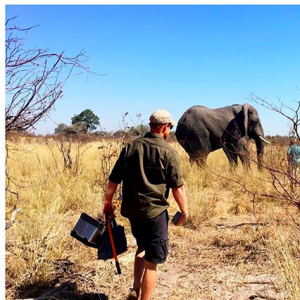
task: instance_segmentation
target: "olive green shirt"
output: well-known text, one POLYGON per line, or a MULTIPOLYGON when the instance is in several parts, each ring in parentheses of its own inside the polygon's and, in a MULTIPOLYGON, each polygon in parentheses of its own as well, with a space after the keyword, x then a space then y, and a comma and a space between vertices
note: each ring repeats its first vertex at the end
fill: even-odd
POLYGON ((142 138, 140 138, 128 144, 122 151, 109 177, 110 181, 118 184, 123 181, 122 194, 121 214, 129 219, 146 220, 151 220, 159 215, 168 208, 169 204, 167 200, 169 193, 169 189, 182 186, 183 182, 181 170, 179 164, 179 158, 177 152, 165 141, 161 135, 149 132, 142 138))

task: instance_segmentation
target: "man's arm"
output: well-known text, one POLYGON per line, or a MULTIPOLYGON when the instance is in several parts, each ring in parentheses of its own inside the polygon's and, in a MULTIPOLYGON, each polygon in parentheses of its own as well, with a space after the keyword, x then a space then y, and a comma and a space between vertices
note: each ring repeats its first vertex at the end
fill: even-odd
POLYGON ((114 209, 112 205, 112 202, 114 194, 117 188, 118 184, 117 184, 113 182, 109 181, 106 192, 105 199, 104 207, 103 211, 103 215, 105 215, 110 219, 115 217, 114 213, 114 209))
POLYGON ((181 212, 182 212, 182 216, 181 217, 176 225, 177 226, 181 225, 181 224, 187 220, 188 215, 188 211, 186 197, 185 191, 183 186, 178 187, 172 188, 172 192, 176 202, 177 202, 178 205, 181 212))

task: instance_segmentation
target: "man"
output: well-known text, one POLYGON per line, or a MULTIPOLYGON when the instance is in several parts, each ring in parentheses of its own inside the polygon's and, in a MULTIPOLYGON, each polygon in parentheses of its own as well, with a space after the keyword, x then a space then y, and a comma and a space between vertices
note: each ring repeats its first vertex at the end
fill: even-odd
POLYGON ((289 176, 290 176, 295 179, 296 179, 299 166, 300 158, 300 147, 297 143, 297 139, 294 137, 293 136, 290 140, 290 145, 287 151, 288 169, 289 176))
POLYGON ((167 201, 170 188, 182 214, 176 225, 180 225, 187 219, 188 215, 186 198, 183 186, 183 181, 177 153, 166 141, 172 128, 176 123, 172 118, 169 112, 161 109, 154 112, 150 117, 150 131, 145 136, 130 143, 123 149, 110 175, 105 200, 103 212, 106 216, 113 217, 114 213, 112 205, 113 196, 119 183, 123 182, 122 191, 122 195, 121 214, 129 219, 131 226, 132 233, 136 240, 138 246, 135 257, 134 270, 134 278, 133 287, 126 300, 137 300, 141 295, 141 300, 150 300, 156 281, 157 265, 166 261, 168 250, 168 214, 167 209, 169 205, 167 201))

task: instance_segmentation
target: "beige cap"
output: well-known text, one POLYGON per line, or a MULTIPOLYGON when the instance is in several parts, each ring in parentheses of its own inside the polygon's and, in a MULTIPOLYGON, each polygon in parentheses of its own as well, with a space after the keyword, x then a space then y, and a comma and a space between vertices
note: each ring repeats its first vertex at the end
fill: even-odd
POLYGON ((157 110, 151 114, 150 119, 150 121, 151 123, 164 124, 170 123, 172 126, 176 126, 177 124, 177 122, 173 120, 169 112, 163 109, 159 109, 157 110))

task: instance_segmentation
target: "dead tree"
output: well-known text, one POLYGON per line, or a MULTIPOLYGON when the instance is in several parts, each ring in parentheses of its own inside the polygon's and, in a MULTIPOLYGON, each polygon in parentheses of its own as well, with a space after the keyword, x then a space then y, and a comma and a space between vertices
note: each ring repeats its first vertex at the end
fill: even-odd
MULTIPOLYGON (((41 48, 28 48, 26 44, 28 33, 36 27, 22 28, 16 25, 11 25, 15 18, 6 20, 5 61, 5 85, 6 93, 5 116, 5 128, 6 138, 8 138, 10 133, 17 132, 23 132, 32 129, 43 118, 47 117, 57 100, 63 96, 63 89, 66 82, 71 76, 86 73, 92 73, 85 64, 88 59, 85 52, 83 51, 73 57, 66 56, 65 52, 59 53, 49 52, 49 50, 41 48)), ((7 180, 6 191, 19 195, 10 188, 13 185, 18 188, 17 183, 11 179, 6 169, 7 180)), ((9 158, 9 148, 6 144, 6 158, 9 158)))
POLYGON ((83 65, 87 60, 87 56, 83 51, 74 57, 68 57, 64 53, 52 53, 45 49, 40 48, 26 49, 26 37, 28 32, 35 27, 21 28, 15 25, 10 27, 9 24, 13 19, 9 19, 6 23, 6 37, 5 48, 6 52, 5 63, 6 104, 5 111, 5 128, 6 134, 12 131, 24 131, 33 128, 36 123, 42 118, 48 115, 51 109, 57 100, 62 97, 64 84, 75 71, 84 72, 89 72, 89 69, 83 65))
MULTIPOLYGON (((288 169, 286 158, 286 153, 282 153, 282 158, 275 158, 271 157, 270 162, 263 162, 263 168, 269 173, 271 180, 272 185, 274 189, 274 194, 265 194, 262 196, 276 198, 285 201, 289 202, 293 205, 300 210, 300 201, 299 196, 294 189, 300 189, 300 180, 296 173, 290 173, 288 169), (278 164, 274 164, 277 160, 278 164), (287 185, 286 183, 290 183, 287 185)), ((282 101, 278 99, 277 104, 272 103, 261 97, 251 94, 250 96, 250 100, 262 106, 283 116, 289 121, 290 125, 290 130, 289 135, 297 138, 299 144, 300 140, 299 130, 300 122, 299 116, 300 106, 300 101, 296 102, 295 107, 288 106, 282 101)), ((299 167, 297 171, 299 173, 299 167)))
POLYGON ((294 108, 287 105, 282 101, 278 98, 278 104, 275 104, 270 102, 265 99, 253 94, 250 95, 250 100, 264 107, 281 115, 287 119, 290 123, 291 124, 290 133, 288 134, 296 136, 300 141, 299 131, 300 121, 299 115, 300 109, 300 101, 296 102, 296 107, 294 108))

